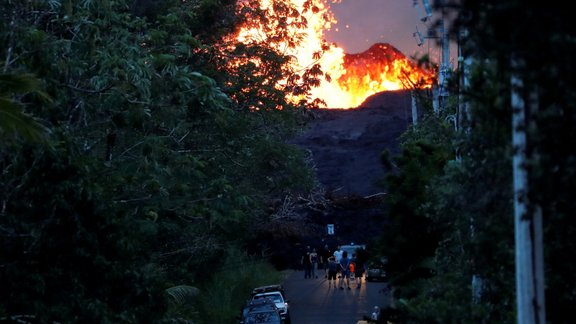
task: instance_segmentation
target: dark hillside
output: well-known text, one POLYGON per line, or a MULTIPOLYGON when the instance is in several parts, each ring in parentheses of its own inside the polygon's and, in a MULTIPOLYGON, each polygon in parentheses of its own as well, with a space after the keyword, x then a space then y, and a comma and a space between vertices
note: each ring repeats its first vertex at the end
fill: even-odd
MULTIPOLYGON (((407 128, 411 122, 411 103, 409 91, 396 91, 376 94, 365 101, 362 108, 345 110, 337 109, 322 109, 315 112, 317 117, 312 123, 309 128, 292 142, 310 151, 317 170, 317 176, 332 203, 330 208, 321 214, 311 216, 311 220, 325 229, 325 224, 336 224, 336 235, 330 238, 333 244, 337 242, 343 243, 351 241, 358 242, 365 241, 381 233, 385 222, 383 201, 386 191, 379 183, 385 176, 386 172, 380 161, 381 153, 386 150, 392 155, 396 155, 400 152, 399 137, 407 128)), ((325 233, 318 233, 319 237, 325 233)))
POLYGON ((394 155, 399 153, 399 137, 407 128, 411 121, 410 94, 405 91, 379 93, 369 98, 363 103, 363 108, 343 110, 339 109, 323 109, 316 111, 317 118, 303 134, 293 141, 294 143, 311 151, 316 165, 318 178, 327 191, 339 196, 347 196, 354 195, 367 196, 382 192, 382 188, 375 183, 384 177, 385 173, 380 161, 380 156, 383 151, 387 150, 394 155))

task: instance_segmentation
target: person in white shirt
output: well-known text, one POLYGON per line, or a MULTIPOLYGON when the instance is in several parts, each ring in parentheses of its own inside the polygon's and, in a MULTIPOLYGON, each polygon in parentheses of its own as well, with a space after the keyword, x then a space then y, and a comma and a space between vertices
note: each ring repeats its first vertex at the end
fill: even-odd
POLYGON ((310 259, 312 266, 311 274, 311 278, 318 278, 318 270, 319 256, 316 250, 316 248, 313 248, 312 252, 310 254, 310 259))
POLYGON ((375 320, 379 320, 380 314, 380 308, 378 306, 374 306, 374 310, 371 316, 371 319, 377 321, 375 320))
POLYGON ((341 258, 342 258, 343 251, 341 250, 340 246, 337 246, 337 247, 333 254, 335 258, 337 263, 339 263, 341 258))

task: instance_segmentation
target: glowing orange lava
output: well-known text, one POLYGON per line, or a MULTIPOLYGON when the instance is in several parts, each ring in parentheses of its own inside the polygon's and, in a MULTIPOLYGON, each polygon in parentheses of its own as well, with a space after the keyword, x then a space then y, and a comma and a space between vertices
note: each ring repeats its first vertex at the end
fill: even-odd
MULTIPOLYGON (((294 71, 303 71, 317 64, 330 78, 323 79, 317 87, 312 88, 311 95, 307 100, 322 99, 328 108, 356 108, 369 96, 382 91, 405 89, 415 85, 430 86, 433 81, 432 73, 419 68, 390 44, 376 44, 363 53, 353 54, 346 54, 343 49, 334 44, 327 44, 323 33, 330 29, 333 24, 337 23, 327 4, 327 0, 238 0, 239 13, 244 4, 255 1, 264 12, 269 12, 271 17, 276 17, 283 4, 295 8, 296 11, 283 11, 284 15, 271 26, 280 23, 284 26, 289 25, 290 32, 294 35, 299 35, 297 44, 287 44, 281 40, 276 41, 269 26, 255 25, 242 27, 235 37, 238 42, 266 41, 269 45, 296 59, 291 62, 294 71)), ((299 100, 303 98, 293 96, 291 100, 299 100)), ((330 0, 335 3, 341 0, 330 0)))
POLYGON ((432 73, 422 70, 409 60, 399 51, 391 45, 382 43, 372 45, 367 51, 357 54, 345 54, 343 66, 346 72, 336 81, 341 90, 346 93, 350 107, 357 107, 369 96, 382 91, 406 89, 414 86, 421 87, 429 87, 433 81, 433 77, 432 73))

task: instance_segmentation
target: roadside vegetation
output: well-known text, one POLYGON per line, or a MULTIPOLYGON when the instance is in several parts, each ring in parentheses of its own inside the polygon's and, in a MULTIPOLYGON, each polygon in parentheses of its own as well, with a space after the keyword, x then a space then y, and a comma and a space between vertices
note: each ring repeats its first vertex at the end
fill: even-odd
MULTIPOLYGON (((0 284, 0 320, 45 323, 124 323, 165 322, 230 323, 239 312, 252 287, 280 280, 281 273, 268 264, 265 251, 246 252, 246 244, 269 230, 273 202, 288 196, 305 195, 315 186, 311 170, 304 168, 306 155, 284 142, 305 122, 305 106, 286 101, 286 90, 275 86, 280 78, 291 74, 284 56, 263 43, 240 45, 224 38, 243 19, 263 19, 254 3, 239 17, 235 15, 234 0, 164 1, 3 1, 0 5, 0 136, 0 284), (240 57, 242 64, 227 64, 240 57), (251 58, 262 58, 258 67, 251 58)), ((284 228, 299 227, 297 220, 279 220, 284 228)), ((315 78, 311 76, 299 85, 305 90, 315 78)))
POLYGON ((574 65, 571 61, 576 49, 573 42, 574 32, 569 13, 555 6, 538 6, 519 1, 462 1, 457 5, 445 1, 444 11, 457 14, 451 32, 459 40, 462 51, 457 71, 452 79, 451 95, 439 111, 433 112, 431 94, 422 94, 419 99, 426 112, 417 125, 405 133, 402 139, 402 155, 386 160, 385 166, 394 166, 385 182, 388 187, 388 215, 390 221, 379 243, 379 253, 386 255, 396 303, 390 321, 401 323, 504 323, 521 322, 536 315, 520 313, 517 302, 515 266, 519 251, 515 247, 513 154, 518 151, 513 145, 513 131, 526 132, 526 159, 522 166, 528 173, 526 190, 520 201, 528 203, 526 218, 540 211, 542 216, 545 304, 534 314, 546 314, 546 323, 566 323, 575 301, 574 242, 572 237, 576 228, 574 213, 576 203, 573 198, 576 170, 576 151, 571 139, 575 136, 574 65), (525 103, 527 126, 513 130, 513 103, 518 107, 518 98, 525 103))

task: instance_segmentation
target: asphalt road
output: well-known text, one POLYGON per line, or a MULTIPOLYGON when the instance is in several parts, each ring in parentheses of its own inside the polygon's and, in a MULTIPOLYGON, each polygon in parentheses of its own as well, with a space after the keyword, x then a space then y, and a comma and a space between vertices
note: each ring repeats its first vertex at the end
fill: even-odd
POLYGON ((386 283, 372 282, 365 283, 363 279, 361 289, 356 289, 356 283, 351 284, 352 290, 329 287, 328 282, 323 275, 316 279, 304 279, 304 271, 293 271, 284 282, 287 297, 289 301, 292 323, 297 324, 355 324, 366 316, 369 317, 373 310, 374 306, 384 307, 390 304, 390 296, 388 292, 386 283))

